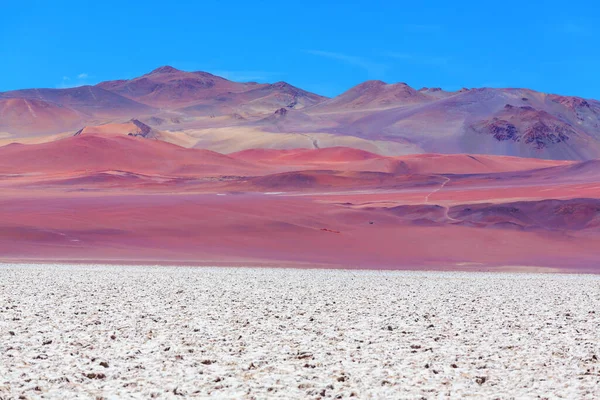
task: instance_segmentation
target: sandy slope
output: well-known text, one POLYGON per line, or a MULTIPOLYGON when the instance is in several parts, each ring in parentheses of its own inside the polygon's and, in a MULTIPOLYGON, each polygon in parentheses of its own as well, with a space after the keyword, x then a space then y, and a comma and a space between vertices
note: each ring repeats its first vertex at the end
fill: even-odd
POLYGON ((0 397, 65 399, 76 398, 279 398, 284 399, 349 398, 548 398, 591 399, 600 397, 600 331, 600 277, 587 275, 395 272, 141 267, 0 265, 0 397))
POLYGON ((370 268, 458 268, 464 261, 486 266, 513 264, 539 265, 597 272, 600 229, 600 192, 597 162, 576 163, 475 155, 417 155, 402 157, 386 157, 360 150, 341 147, 309 150, 252 150, 227 156, 206 150, 184 148, 161 141, 121 135, 85 132, 77 136, 37 145, 14 144, 0 148, 0 255, 1 259, 199 262, 309 263, 370 268))
POLYGON ((31 145, 11 144, 0 148, 0 174, 24 174, 28 173, 43 174, 108 171, 112 170, 137 173, 179 176, 202 176, 206 174, 228 174, 256 172, 258 168, 254 168, 249 164, 208 150, 198 149, 188 149, 161 141, 127 136, 84 134, 51 142, 31 145))

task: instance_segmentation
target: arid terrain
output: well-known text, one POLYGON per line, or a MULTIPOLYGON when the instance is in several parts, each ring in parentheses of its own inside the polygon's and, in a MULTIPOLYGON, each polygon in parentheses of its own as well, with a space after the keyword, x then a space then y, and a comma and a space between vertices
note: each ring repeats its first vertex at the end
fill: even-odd
POLYGON ((68 89, 26 89, 0 94, 0 259, 45 261, 267 265, 397 269, 530 270, 598 272, 600 229, 600 103, 593 100, 539 93, 525 89, 466 89, 455 92, 368 81, 330 99, 282 83, 237 83, 203 72, 186 72, 163 66, 142 77, 68 89))
POLYGON ((600 397, 599 330, 600 276, 588 275, 471 273, 467 272, 349 271, 281 269, 162 267, 84 265, 0 265, 0 398, 108 398, 238 398, 309 399, 360 398, 525 398, 594 399, 600 397))

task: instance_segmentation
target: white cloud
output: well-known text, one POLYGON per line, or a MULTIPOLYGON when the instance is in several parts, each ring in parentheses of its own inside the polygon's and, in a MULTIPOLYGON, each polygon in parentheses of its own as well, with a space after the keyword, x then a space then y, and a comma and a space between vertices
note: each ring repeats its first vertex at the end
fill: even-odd
POLYGON ((214 70, 210 72, 215 75, 219 76, 232 81, 243 82, 259 81, 260 82, 272 81, 276 77, 282 75, 279 73, 264 71, 243 71, 221 70, 214 70))
POLYGON ((86 73, 81 73, 74 77, 67 76, 63 76, 61 81, 55 87, 61 89, 83 86, 90 84, 88 80, 91 77, 86 73))
POLYGON ((307 50, 306 53, 318 56, 332 59, 340 61, 349 65, 355 66, 366 70, 370 77, 380 77, 386 73, 384 72, 388 69, 388 65, 371 61, 362 57, 340 53, 317 50, 307 50))

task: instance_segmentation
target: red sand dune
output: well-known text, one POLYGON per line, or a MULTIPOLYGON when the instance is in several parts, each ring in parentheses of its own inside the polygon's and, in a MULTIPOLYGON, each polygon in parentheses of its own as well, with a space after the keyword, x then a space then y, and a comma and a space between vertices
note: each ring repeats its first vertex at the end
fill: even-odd
POLYGON ((305 170, 271 174, 245 179, 244 185, 234 184, 229 187, 237 186, 246 191, 276 191, 280 190, 294 192, 305 190, 315 191, 322 190, 332 191, 341 190, 350 190, 405 189, 417 186, 439 185, 444 181, 441 177, 432 177, 428 175, 413 175, 368 171, 343 171, 321 170, 305 170))
MULTIPOLYGON (((474 175, 458 175, 452 177, 452 187, 474 187, 493 186, 500 187, 504 186, 535 187, 546 186, 545 191, 559 190, 562 187, 567 188, 572 187, 567 191, 571 192, 578 187, 582 189, 592 189, 600 178, 600 160, 591 160, 582 162, 557 162, 558 165, 542 167, 543 163, 537 164, 539 168, 527 169, 518 171, 514 171, 493 173, 482 173, 474 175)), ((556 194, 547 193, 547 196, 556 196, 556 194)), ((528 164, 527 159, 522 162, 528 164)))
POLYGON ((591 160, 577 163, 571 163, 564 165, 531 171, 530 174, 524 175, 531 181, 544 179, 547 180, 554 180, 554 182, 575 182, 579 181, 590 182, 598 182, 600 179, 600 160, 591 160))
POLYGON ((455 154, 425 154, 421 155, 413 155, 398 157, 394 158, 405 164, 410 172, 417 174, 475 174, 520 171, 555 166, 568 165, 572 162, 502 156, 455 154))
POLYGON ((41 132, 60 132, 67 129, 71 129, 81 123, 83 116, 71 108, 61 106, 38 99, 12 98, 3 99, 0 98, 0 132, 4 131, 12 133, 20 133, 25 135, 34 134, 38 134, 41 132))
MULTIPOLYGON (((227 182, 202 182, 202 190, 255 191, 268 191, 369 190, 397 190, 422 187, 431 191, 442 185, 448 188, 493 184, 497 186, 519 181, 534 174, 546 176, 557 168, 565 174, 573 168, 577 171, 593 169, 591 161, 583 166, 571 163, 496 156, 448 155, 415 155, 396 158, 381 156, 360 150, 341 147, 321 149, 273 150, 257 149, 226 155, 199 149, 188 149, 156 140, 107 133, 120 129, 124 132, 139 128, 133 123, 119 125, 109 124, 86 131, 76 136, 42 144, 30 145, 14 144, 0 148, 0 174, 14 175, 35 174, 25 178, 31 185, 38 179, 46 184, 101 185, 112 184, 126 186, 125 182, 138 182, 158 188, 159 182, 152 176, 167 176, 171 178, 198 178, 227 176, 227 182), (97 172, 120 171, 117 175, 98 175, 97 172), (553 165, 557 167, 542 168, 553 165)), ((175 181, 161 181, 166 187, 175 181)))
POLYGON ((465 263, 476 263, 478 269, 501 265, 533 265, 588 271, 600 261, 597 245, 600 237, 600 198, 547 200, 548 192, 578 176, 588 179, 578 186, 597 180, 598 162, 568 163, 493 156, 447 155, 424 155, 389 157, 347 148, 304 150, 252 150, 228 156, 205 150, 187 149, 157 140, 104 133, 84 134, 38 145, 13 144, 0 148, 0 222, 0 259, 91 260, 213 263, 320 265, 369 268, 464 268, 465 263))
POLYGON ((45 174, 68 173, 79 171, 93 172, 102 171, 124 171, 145 174, 185 176, 193 176, 247 174, 258 169, 247 162, 236 160, 221 154, 206 150, 184 148, 161 141, 124 136, 108 136, 82 135, 46 143, 30 145, 15 144, 0 147, 0 174, 45 174))
POLYGON ((234 158, 253 162, 274 163, 293 164, 292 165, 323 162, 328 163, 333 163, 359 161, 371 159, 383 158, 382 156, 365 151, 346 147, 331 147, 320 149, 292 149, 288 150, 270 149, 250 149, 230 154, 228 155, 234 158))
POLYGON ((556 166, 570 165, 572 162, 521 158, 517 157, 456 154, 451 155, 439 154, 424 154, 395 157, 387 157, 364 151, 345 147, 333 147, 320 149, 295 149, 289 150, 267 149, 251 149, 230 154, 234 158, 247 161, 265 163, 273 165, 290 165, 309 168, 336 169, 347 171, 368 171, 413 174, 476 174, 521 171, 556 166))
POLYGON ((256 181, 288 182, 285 186, 293 187, 294 182, 319 181, 330 181, 326 186, 335 187, 336 181, 344 187, 351 187, 353 180, 357 189, 364 186, 375 187, 385 181, 389 184, 406 180, 406 175, 469 174, 481 174, 510 171, 518 171, 553 166, 560 168, 581 168, 570 163, 496 156, 446 155, 417 155, 394 158, 381 156, 357 149, 338 147, 319 149, 275 150, 257 149, 226 155, 202 149, 188 149, 157 140, 126 136, 122 136, 126 131, 139 132, 138 126, 131 122, 126 124, 111 124, 82 130, 82 134, 52 142, 29 145, 14 144, 0 148, 0 173, 7 174, 35 173, 39 174, 105 171, 124 171, 138 174, 182 176, 231 175, 267 175, 281 171, 284 173, 256 181), (321 172, 308 172, 308 170, 321 170, 321 172))

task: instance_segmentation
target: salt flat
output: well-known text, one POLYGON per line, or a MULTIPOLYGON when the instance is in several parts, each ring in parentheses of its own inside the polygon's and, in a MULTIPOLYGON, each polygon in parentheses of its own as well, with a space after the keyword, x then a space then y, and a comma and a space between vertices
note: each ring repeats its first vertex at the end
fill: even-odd
POLYGON ((98 399, 208 397, 231 398, 600 398, 600 276, 584 275, 436 272, 393 272, 271 269, 1 264, 0 269, 0 398, 94 398, 98 399))

